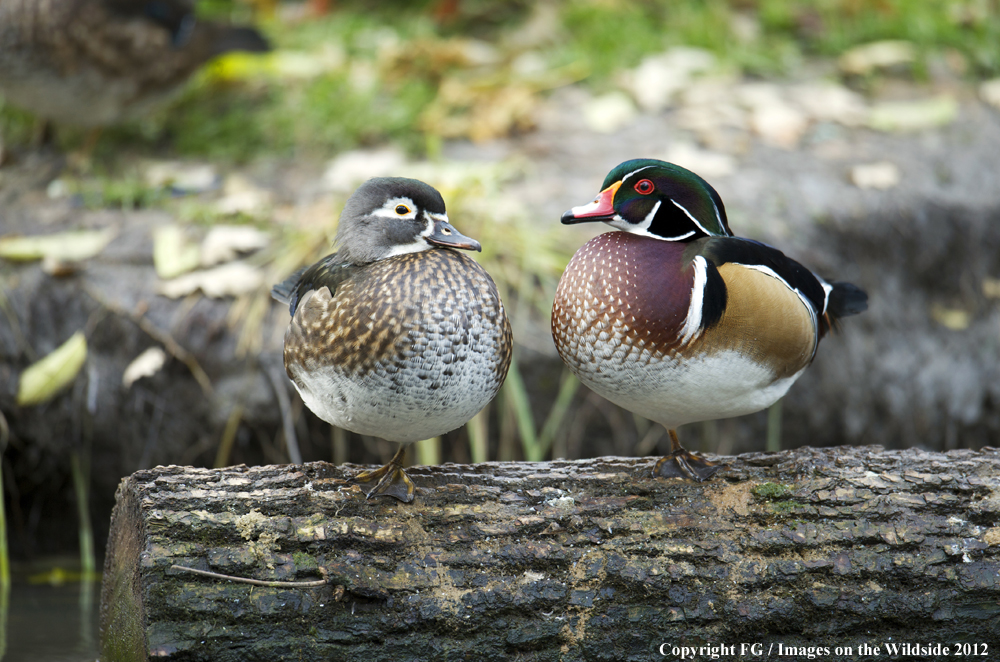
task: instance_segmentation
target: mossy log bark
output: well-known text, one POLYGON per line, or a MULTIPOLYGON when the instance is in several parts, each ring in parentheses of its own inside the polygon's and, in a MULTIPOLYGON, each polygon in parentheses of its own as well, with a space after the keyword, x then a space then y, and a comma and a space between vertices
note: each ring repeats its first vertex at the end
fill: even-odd
POLYGON ((359 467, 318 463, 211 470, 172 466, 139 472, 122 481, 112 522, 102 597, 103 662, 153 659, 230 661, 296 659, 422 660, 497 659, 546 660, 659 659, 675 645, 749 644, 829 647, 852 647, 858 660, 860 645, 893 642, 997 644, 1000 634, 1000 449, 938 453, 845 447, 726 457, 732 468, 706 484, 649 477, 654 458, 599 458, 594 460, 417 467, 408 470, 418 486, 417 500, 408 506, 384 497, 369 501, 347 480, 359 467), (285 581, 327 580, 314 587, 255 586, 190 574, 177 565, 254 579, 285 581))

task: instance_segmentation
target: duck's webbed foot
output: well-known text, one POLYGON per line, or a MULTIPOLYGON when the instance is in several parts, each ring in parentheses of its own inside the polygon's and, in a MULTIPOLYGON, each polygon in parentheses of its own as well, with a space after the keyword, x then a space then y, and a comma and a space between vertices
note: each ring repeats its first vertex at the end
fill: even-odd
POLYGON ((403 469, 402 465, 406 446, 401 445, 398 451, 388 463, 379 469, 361 472, 351 480, 356 483, 365 484, 376 483, 366 494, 366 498, 383 495, 393 497, 405 503, 414 501, 415 485, 403 469))
POLYGON ((729 467, 725 464, 713 462, 692 453, 681 446, 675 430, 671 429, 669 432, 671 440, 671 452, 658 460, 653 470, 653 477, 678 477, 701 482, 708 480, 721 470, 729 467))

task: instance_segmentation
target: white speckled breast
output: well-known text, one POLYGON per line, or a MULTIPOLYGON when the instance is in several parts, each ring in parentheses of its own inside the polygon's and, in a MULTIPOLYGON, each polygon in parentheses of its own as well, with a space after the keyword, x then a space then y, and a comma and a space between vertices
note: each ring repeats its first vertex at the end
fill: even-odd
POLYGON ((323 420, 354 432, 406 443, 439 435, 465 424, 493 398, 504 381, 510 361, 511 330, 493 280, 476 262, 452 250, 434 250, 385 259, 368 266, 331 293, 326 286, 305 294, 286 333, 285 361, 287 370, 307 406, 323 420))
MULTIPOLYGON (((790 321, 777 324, 783 329, 792 328, 796 335, 795 355, 785 370, 776 369, 763 354, 769 352, 775 341, 763 320, 756 318, 753 305, 728 308, 720 324, 694 336, 683 346, 678 339, 688 313, 694 281, 693 271, 684 256, 685 244, 662 241, 621 232, 603 233, 580 248, 568 265, 558 285, 552 313, 552 333, 559 355, 584 384, 608 400, 672 429, 687 423, 746 414, 766 408, 782 396, 809 363, 816 342, 808 312, 791 291, 780 302, 791 306, 790 321)), ((747 278, 767 278, 753 273, 747 278)))

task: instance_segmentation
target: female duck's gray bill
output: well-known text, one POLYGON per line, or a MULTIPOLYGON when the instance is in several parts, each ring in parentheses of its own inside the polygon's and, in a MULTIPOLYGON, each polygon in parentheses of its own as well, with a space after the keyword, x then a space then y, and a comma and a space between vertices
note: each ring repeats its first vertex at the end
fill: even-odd
POLYGON ((434 224, 432 233, 425 238, 429 243, 440 246, 467 250, 482 251, 481 244, 477 241, 462 234, 454 228, 451 224, 444 220, 436 220, 434 224))

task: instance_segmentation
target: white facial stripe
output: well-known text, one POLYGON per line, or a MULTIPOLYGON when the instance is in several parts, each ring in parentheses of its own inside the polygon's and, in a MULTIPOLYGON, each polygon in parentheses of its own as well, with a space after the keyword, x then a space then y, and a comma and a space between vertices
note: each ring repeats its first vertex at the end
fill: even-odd
POLYGON ((433 233, 435 222, 429 213, 424 213, 427 219, 425 228, 412 243, 394 246, 387 254, 387 257, 420 252, 432 249, 434 247, 425 239, 433 233))
POLYGON ((701 327, 705 288, 707 284, 707 262, 703 256, 696 256, 692 262, 694 270, 694 280, 691 292, 691 300, 685 322, 681 330, 680 341, 683 346, 698 336, 701 327))
POLYGON ((633 175, 646 169, 654 167, 653 165, 648 165, 633 171, 624 176, 621 180, 623 186, 628 179, 633 175))
POLYGON ((396 219, 411 220, 416 218, 417 208, 413 201, 407 197, 398 197, 388 199, 382 206, 371 213, 371 216, 396 219), (409 211, 405 214, 401 214, 397 213, 396 208, 401 205, 407 207, 409 211))
MULTIPOLYGON (((441 221, 448 222, 447 214, 442 213, 423 212, 426 220, 426 226, 412 243, 394 246, 385 256, 389 257, 425 251, 435 247, 425 239, 433 233, 436 222, 441 221)), ((394 210, 396 205, 405 204, 411 208, 411 215, 400 215, 392 211, 391 217, 401 219, 414 218, 416 213, 414 204, 406 198, 397 198, 389 201, 378 211, 383 212, 387 208, 394 210)), ((388 216, 389 215, 376 213, 372 215, 388 216)))
POLYGON ((708 232, 697 219, 683 206, 676 201, 671 198, 671 202, 677 207, 682 210, 687 217, 705 234, 710 236, 714 233, 708 232))
POLYGON ((605 222, 610 226, 635 235, 647 237, 663 241, 682 241, 696 234, 694 230, 679 236, 671 237, 665 237, 651 233, 647 228, 651 219, 651 215, 655 215, 655 207, 649 216, 641 223, 637 225, 628 222, 617 215, 611 220, 605 222))
POLYGON ((628 223, 616 224, 618 223, 611 223, 613 226, 635 235, 647 237, 663 241, 682 241, 696 234, 693 230, 683 235, 672 237, 664 237, 652 233, 647 230, 628 223))
POLYGON ((657 201, 651 210, 640 224, 636 226, 644 230, 648 230, 656 214, 660 207, 662 202, 661 200, 657 200, 657 201))
POLYGON ((423 238, 429 237, 434 231, 436 221, 431 214, 425 212, 426 224, 425 229, 421 232, 419 236, 423 238))
POLYGON ((820 283, 824 291, 824 302, 823 309, 821 314, 825 314, 828 306, 830 293, 833 291, 833 287, 823 279, 817 276, 816 278, 820 283))
POLYGON ((659 199, 641 223, 637 224, 632 224, 624 221, 616 215, 614 220, 620 222, 612 222, 611 225, 633 234, 649 237, 665 241, 681 241, 690 237, 697 233, 693 230, 685 234, 673 237, 663 237, 649 232, 649 228, 662 202, 659 199))
POLYGON ((673 237, 658 237, 667 241, 681 241, 690 237, 697 233, 693 230, 685 234, 673 237))
POLYGON ((721 215, 717 206, 714 199, 712 199, 713 206, 719 225, 723 232, 727 236, 732 236, 731 233, 726 231, 726 225, 722 222, 721 215))
POLYGON ((398 245, 392 248, 385 256, 388 257, 420 252, 428 250, 434 247, 430 244, 421 236, 420 238, 410 244, 398 245))

